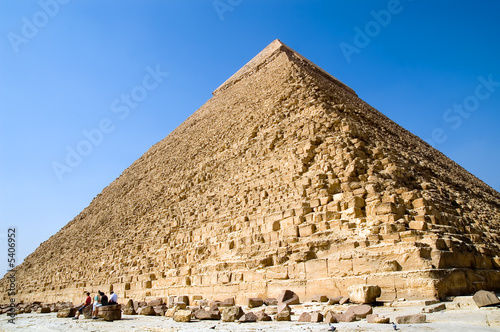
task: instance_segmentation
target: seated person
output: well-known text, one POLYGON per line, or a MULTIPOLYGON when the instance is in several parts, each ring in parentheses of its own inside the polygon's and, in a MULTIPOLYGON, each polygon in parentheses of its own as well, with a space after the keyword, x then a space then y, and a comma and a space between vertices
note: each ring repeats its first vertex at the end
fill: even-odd
POLYGON ((100 304, 97 304, 95 308, 95 312, 93 318, 96 319, 98 318, 98 308, 101 306, 105 306, 109 304, 108 301, 108 297, 103 292, 99 291, 100 299, 100 304))
POLYGON ((117 294, 112 291, 110 291, 109 305, 114 305, 118 304, 117 301, 118 297, 117 294))
POLYGON ((92 301, 91 297, 90 296, 90 292, 86 292, 87 297, 84 303, 82 304, 81 305, 77 312, 76 316, 72 319, 79 319, 80 314, 83 312, 84 308, 90 305, 92 301))

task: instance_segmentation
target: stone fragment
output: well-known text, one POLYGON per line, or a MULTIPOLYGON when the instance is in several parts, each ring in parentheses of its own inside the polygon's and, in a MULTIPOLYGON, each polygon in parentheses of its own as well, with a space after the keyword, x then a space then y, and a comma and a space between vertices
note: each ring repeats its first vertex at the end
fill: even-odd
POLYGON ((398 324, 408 324, 425 323, 426 321, 426 315, 424 314, 413 314, 415 315, 410 315, 398 316, 395 318, 395 322, 398 324))
POLYGON ((324 317, 324 322, 329 323, 336 323, 338 322, 336 317, 335 314, 331 311, 327 311, 327 312, 324 317))
POLYGON ((312 302, 328 302, 329 300, 327 296, 325 295, 314 295, 312 298, 312 302))
POLYGON ((233 322, 237 320, 242 316, 245 314, 240 306, 232 306, 230 307, 223 307, 221 311, 222 311, 221 320, 224 322, 233 322))
POLYGON ((279 304, 277 307, 277 311, 278 313, 284 310, 291 312, 291 307, 287 304, 279 304))
POLYGON ((190 310, 178 310, 174 313, 173 318, 173 320, 177 322, 189 322, 191 319, 191 314, 192 314, 190 310))
POLYGON ((311 314, 307 312, 303 312, 299 317, 298 321, 301 322, 311 322, 311 314))
POLYGON ((187 304, 184 302, 183 302, 177 301, 179 302, 174 302, 174 307, 178 307, 178 309, 185 309, 187 308, 187 304))
POLYGON ((300 302, 299 298, 297 294, 290 290, 284 290, 278 297, 277 299, 279 304, 286 304, 290 305, 299 304, 300 302))
POLYGON ((210 310, 200 309, 196 310, 194 313, 195 318, 201 320, 218 320, 221 318, 221 314, 219 310, 218 310, 216 306, 213 310, 212 307, 210 310))
POLYGON ((163 304, 163 299, 159 298, 158 299, 152 300, 148 302, 147 301, 147 305, 154 307, 154 306, 158 306, 163 304))
POLYGON ((350 298, 348 297, 342 297, 339 302, 338 304, 342 305, 350 302, 350 298))
POLYGON ((378 314, 368 314, 366 318, 368 323, 386 324, 390 322, 390 318, 388 317, 379 316, 378 314))
POLYGON ((381 290, 379 286, 374 285, 356 284, 358 285, 353 285, 348 288, 349 297, 351 302, 356 303, 365 304, 374 303, 377 297, 381 296, 381 290))
POLYGON ((266 298, 264 301, 264 302, 267 306, 276 305, 278 304, 278 300, 275 298, 266 298))
POLYGON ((249 298, 248 301, 248 307, 251 308, 262 306, 264 302, 261 298, 249 298))
POLYGON ((221 307, 231 307, 235 306, 235 301, 234 297, 230 297, 232 298, 228 298, 223 301, 218 305, 221 307))
POLYGON ((276 314, 274 320, 277 321, 291 321, 291 315, 290 311, 286 310, 282 310, 282 311, 276 314))
POLYGON ((444 303, 438 303, 440 304, 436 304, 429 306, 424 307, 422 310, 423 313, 432 313, 441 311, 446 309, 446 304, 444 303))
POLYGON ((134 308, 134 301, 131 299, 129 299, 126 304, 125 307, 126 308, 134 308))
POLYGON ((351 314, 351 313, 355 315, 356 319, 359 319, 366 318, 367 315, 372 314, 373 310, 371 306, 364 304, 366 305, 351 306, 347 309, 345 313, 347 314, 351 314))
POLYGON ((339 304, 343 297, 342 296, 338 296, 336 297, 332 297, 328 299, 328 305, 332 305, 339 304))
POLYGON ((188 306, 190 302, 189 301, 189 296, 185 295, 181 296, 178 296, 176 303, 177 302, 182 302, 186 304, 186 306, 188 306))
POLYGON ((479 308, 487 306, 490 306, 500 304, 500 300, 496 295, 495 293, 489 291, 481 290, 479 291, 478 291, 474 294, 473 299, 476 304, 479 308))
POLYGON ((258 311, 260 312, 256 312, 255 314, 257 318, 257 321, 272 321, 272 318, 267 313, 263 311, 258 311))
POLYGON ((333 314, 337 322, 352 322, 356 321, 356 316, 352 312, 350 313, 345 313, 337 314, 333 314))
POLYGON ((310 316, 310 321, 313 322, 323 322, 323 318, 324 318, 322 313, 316 312, 312 312, 310 316))
POLYGON ((257 321, 257 317, 255 313, 251 312, 247 312, 249 313, 246 313, 237 320, 242 323, 249 322, 255 322, 257 321))
POLYGON ((128 308, 123 309, 123 314, 126 315, 137 315, 137 313, 134 308, 133 306, 128 308))
MULTIPOLYGON (((75 316, 76 314, 77 309, 75 308, 66 308, 58 311, 57 316, 59 318, 70 318, 75 316)), ((25 312, 27 311, 25 308, 25 312)))
POLYGON ((50 313, 51 311, 50 312, 50 307, 48 306, 43 306, 39 308, 35 311, 40 314, 45 313, 50 313))
POLYGON ((275 306, 269 306, 271 307, 266 307, 265 309, 265 313, 269 315, 273 315, 278 313, 277 307, 275 306))
POLYGON ((141 315, 154 316, 156 315, 156 313, 153 307, 149 306, 145 306, 145 307, 140 308, 139 314, 141 315))

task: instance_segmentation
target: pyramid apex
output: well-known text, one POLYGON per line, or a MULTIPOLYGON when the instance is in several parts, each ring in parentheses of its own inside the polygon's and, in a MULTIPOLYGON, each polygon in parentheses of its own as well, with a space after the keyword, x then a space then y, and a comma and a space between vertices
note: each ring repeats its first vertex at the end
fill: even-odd
POLYGON ((212 93, 214 96, 235 84, 245 77, 249 76, 275 55, 281 52, 285 52, 292 57, 299 60, 302 65, 309 67, 321 75, 326 77, 331 80, 340 85, 345 89, 354 94, 356 93, 350 88, 300 54, 285 44, 279 39, 275 39, 253 58, 216 89, 212 93))

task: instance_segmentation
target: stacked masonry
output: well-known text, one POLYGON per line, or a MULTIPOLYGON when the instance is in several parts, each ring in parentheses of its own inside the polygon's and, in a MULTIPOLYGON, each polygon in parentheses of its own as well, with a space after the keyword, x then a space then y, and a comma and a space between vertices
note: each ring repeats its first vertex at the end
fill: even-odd
MULTIPOLYGON (((479 289, 500 289, 500 194, 437 151, 365 103, 349 88, 280 42, 276 40, 214 92, 210 100, 163 140, 152 147, 106 188, 74 219, 32 253, 18 269, 18 300, 52 302, 63 300, 80 301, 83 291, 114 290, 123 298, 155 298, 169 295, 200 294, 207 299, 235 296, 239 303, 249 297, 275 297, 282 289, 292 289, 306 301, 314 294, 345 295, 348 285, 363 283, 380 285, 383 299, 439 297, 469 293, 479 289), (88 239, 104 245, 99 248, 86 245, 88 239)), ((0 286, 8 287, 5 277, 0 286)))

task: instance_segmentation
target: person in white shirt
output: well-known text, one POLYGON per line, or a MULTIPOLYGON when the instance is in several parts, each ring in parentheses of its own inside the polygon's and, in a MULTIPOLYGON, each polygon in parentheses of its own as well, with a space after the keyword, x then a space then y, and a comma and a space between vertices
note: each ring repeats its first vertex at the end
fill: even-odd
POLYGON ((118 296, 117 294, 112 291, 110 291, 109 305, 117 304, 118 296))

